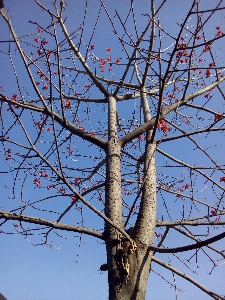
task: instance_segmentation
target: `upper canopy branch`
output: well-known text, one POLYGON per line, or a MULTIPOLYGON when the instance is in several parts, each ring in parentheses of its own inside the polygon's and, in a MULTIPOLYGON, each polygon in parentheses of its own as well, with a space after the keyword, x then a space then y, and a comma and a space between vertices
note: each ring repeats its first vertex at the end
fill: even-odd
POLYGON ((208 133, 214 131, 224 131, 225 129, 225 127, 217 128, 210 128, 212 127, 201 130, 197 130, 192 132, 186 132, 180 135, 169 137, 162 139, 157 141, 157 143, 161 143, 169 141, 176 140, 182 138, 188 137, 194 135, 202 133, 208 133))
POLYGON ((66 37, 69 45, 70 45, 71 49, 72 50, 73 50, 77 57, 80 61, 85 70, 92 80, 98 89, 106 96, 110 95, 109 94, 107 90, 105 88, 99 81, 93 73, 86 62, 84 58, 81 54, 80 52, 74 44, 69 35, 62 19, 60 18, 59 17, 59 22, 61 26, 62 30, 66 37))
MULTIPOLYGON (((167 108, 163 109, 159 115, 159 120, 163 119, 163 118, 171 112, 184 105, 188 102, 208 91, 212 89, 218 85, 224 80, 225 80, 225 75, 218 80, 204 88, 201 89, 185 97, 185 95, 180 101, 168 106, 167 108)), ((140 126, 139 127, 123 137, 120 140, 121 147, 128 143, 135 138, 142 134, 151 129, 155 126, 156 118, 156 116, 149 121, 140 126)))

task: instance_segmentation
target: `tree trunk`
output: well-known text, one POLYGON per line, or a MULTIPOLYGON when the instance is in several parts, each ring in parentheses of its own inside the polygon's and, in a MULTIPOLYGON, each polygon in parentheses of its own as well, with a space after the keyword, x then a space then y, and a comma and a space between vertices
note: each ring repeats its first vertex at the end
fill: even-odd
MULTIPOLYGON (((129 233, 135 242, 133 243, 127 240, 115 229, 107 223, 105 225, 105 237, 107 253, 109 296, 109 300, 143 300, 145 297, 146 287, 150 269, 152 253, 147 248, 153 244, 156 218, 156 183, 155 160, 155 143, 150 144, 151 132, 147 132, 145 160, 145 171, 142 192, 142 197, 139 214, 133 232, 129 233)), ((109 97, 109 135, 107 153, 107 163, 106 194, 105 215, 109 218, 122 229, 124 229, 124 223, 122 215, 122 200, 121 185, 120 154, 121 148, 117 137, 116 120, 116 101, 113 97, 109 97)))
POLYGON ((136 241, 137 248, 132 255, 129 255, 130 270, 129 279, 126 286, 123 286, 120 293, 121 296, 113 299, 119 299, 144 300, 145 298, 146 288, 151 265, 152 252, 148 250, 149 245, 153 245, 154 239, 156 220, 156 181, 155 158, 155 150, 156 146, 154 142, 150 145, 150 141, 152 132, 150 130, 147 134, 147 138, 145 158, 144 180, 142 190, 142 197, 139 214, 133 231, 131 237, 136 241))
MULTIPOLYGON (((106 184, 105 215, 113 221, 117 225, 124 230, 124 225, 122 215, 122 205, 121 182, 121 172, 120 168, 121 164, 121 159, 120 155, 121 149, 120 145, 118 141, 116 121, 116 99, 111 96, 108 99, 108 136, 108 143, 106 151, 106 162, 107 160, 106 169, 106 184)), ((105 233, 106 241, 107 259, 108 271, 109 293, 109 299, 116 299, 117 292, 121 282, 121 276, 120 271, 118 267, 118 247, 120 238, 119 234, 115 228, 111 226, 107 223, 105 223, 105 233)))
MULTIPOLYGON (((115 295, 110 294, 109 297, 110 300, 145 300, 146 288, 149 274, 150 270, 152 253, 148 251, 146 245, 141 244, 137 244, 137 251, 133 253, 133 256, 129 255, 129 260, 130 268, 129 279, 120 284, 122 286, 118 286, 115 295)), ((109 290, 111 288, 109 285, 109 290)), ((110 280, 109 283, 110 285, 110 280)))

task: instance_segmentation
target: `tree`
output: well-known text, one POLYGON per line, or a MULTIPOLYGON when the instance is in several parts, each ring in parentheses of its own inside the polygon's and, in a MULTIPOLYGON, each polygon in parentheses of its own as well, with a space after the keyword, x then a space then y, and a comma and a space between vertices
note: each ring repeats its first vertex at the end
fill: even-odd
MULTIPOLYGON (((222 151, 224 144, 224 116, 222 111, 224 103, 224 67, 222 45, 224 37, 223 26, 224 1, 217 1, 207 8, 204 1, 191 1, 183 21, 174 20, 173 30, 163 24, 166 12, 172 1, 151 1, 149 8, 143 7, 141 17, 135 14, 137 1, 127 2, 126 10, 111 12, 112 8, 107 1, 100 0, 92 16, 88 13, 93 2, 85 1, 85 12, 79 12, 83 19, 79 26, 67 17, 67 13, 76 9, 76 5, 62 1, 44 4, 35 0, 43 15, 41 23, 30 19, 30 33, 18 36, 7 11, 1 9, 2 19, 10 30, 10 37, 0 42, 5 48, 1 52, 2 61, 9 61, 14 76, 10 81, 10 90, 5 90, 4 78, 1 93, 1 157, 3 161, 2 175, 7 175, 8 187, 4 191, 12 198, 20 200, 3 203, 0 213, 2 234, 7 233, 9 221, 13 221, 15 231, 25 237, 40 237, 38 244, 52 245, 48 240, 55 229, 85 234, 104 241, 108 260, 100 266, 100 271, 108 271, 109 299, 145 299, 147 281, 153 264, 158 264, 192 283, 214 299, 222 299, 222 295, 209 289, 185 273, 187 259, 207 257, 212 265, 210 275, 225 257, 221 241, 224 237, 224 187, 225 177, 222 151), (91 224, 82 216, 85 206, 101 220, 91 224), (105 29, 107 34, 106 40, 110 45, 105 45, 103 36, 101 46, 94 42, 105 29), (179 270, 170 263, 176 258, 183 263, 183 271, 179 270), (160 259, 163 253, 170 257, 168 263, 160 259), (185 251, 186 257, 176 255, 185 251), (79 216, 82 223, 77 223, 79 216)), ((170 284, 179 290, 175 282, 170 284)))

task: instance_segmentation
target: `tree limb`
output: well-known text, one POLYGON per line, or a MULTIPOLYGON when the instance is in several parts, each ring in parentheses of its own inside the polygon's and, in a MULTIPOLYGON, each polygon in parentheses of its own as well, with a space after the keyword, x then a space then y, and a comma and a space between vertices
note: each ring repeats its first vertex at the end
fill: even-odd
POLYGON ((149 250, 160 253, 174 253, 183 252, 191 250, 200 248, 204 246, 206 246, 212 243, 220 240, 224 238, 225 236, 225 232, 222 233, 213 237, 200 242, 198 242, 195 244, 193 244, 185 246, 174 248, 160 248, 152 246, 149 246, 149 250))
POLYGON ((218 300, 222 300, 223 298, 217 294, 209 290, 205 287, 193 279, 189 276, 181 272, 175 268, 168 264, 167 264, 158 258, 154 257, 152 257, 152 261, 153 261, 162 266, 173 272, 182 277, 193 284, 200 289, 210 296, 214 299, 218 300))
MULTIPOLYGON (((45 115, 50 116, 59 124, 64 128, 70 131, 71 133, 76 135, 80 137, 85 140, 89 141, 89 142, 94 144, 99 147, 104 149, 106 145, 107 142, 102 139, 82 130, 71 123, 67 121, 64 121, 64 120, 60 115, 56 113, 51 111, 52 110, 27 102, 23 101, 16 101, 16 105, 23 108, 35 111, 37 111, 44 114, 45 115)), ((12 104, 15 104, 15 101, 6 97, 1 94, 0 95, 0 101, 5 101, 12 104)))
MULTIPOLYGON (((164 117, 172 111, 184 105, 188 102, 208 91, 212 89, 216 86, 220 84, 224 79, 225 81, 225 75, 218 80, 204 88, 197 91, 185 97, 178 102, 177 102, 162 110, 162 111, 159 115, 159 120, 163 119, 164 117)), ((135 138, 149 130, 152 129, 155 123, 157 117, 153 117, 151 120, 140 126, 120 139, 120 141, 121 147, 133 140, 135 138)))
POLYGON ((83 227, 77 226, 61 223, 51 221, 43 219, 30 216, 28 216, 20 214, 6 212, 0 211, 0 219, 13 220, 21 221, 26 222, 33 224, 43 225, 47 227, 50 227, 56 229, 70 231, 82 233, 96 237, 101 239, 104 240, 103 233, 99 232, 95 230, 83 227))

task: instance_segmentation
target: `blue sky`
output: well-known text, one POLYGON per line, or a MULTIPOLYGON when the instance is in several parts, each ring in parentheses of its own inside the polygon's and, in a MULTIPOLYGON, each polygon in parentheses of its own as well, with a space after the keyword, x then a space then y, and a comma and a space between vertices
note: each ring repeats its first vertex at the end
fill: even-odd
MULTIPOLYGON (((64 299, 70 300, 75 299, 83 300, 90 299, 106 300, 108 295, 107 278, 106 274, 99 271, 99 267, 106 262, 105 248, 104 244, 92 237, 82 236, 81 238, 75 233, 57 232, 62 238, 53 233, 50 238, 50 243, 53 247, 31 245, 40 241, 38 236, 25 239, 16 232, 12 222, 8 222, 6 229, 9 234, 1 234, 0 269, 0 292, 9 300, 64 299)), ((37 26, 30 24, 29 20, 36 22, 44 27, 48 24, 42 11, 35 5, 34 1, 20 0, 5 1, 5 9, 10 17, 18 36, 37 31, 37 26)), ((117 38, 111 34, 105 15, 100 22, 93 40, 95 46, 94 53, 97 57, 106 56, 105 49, 111 46, 113 59, 121 58, 121 69, 126 56, 117 45, 117 38)), ((160 16, 160 21, 166 30, 175 35, 179 31, 179 27, 176 22, 181 23, 190 5, 190 1, 169 0, 167 7, 160 16)), ((199 262, 198 277, 203 285, 220 293, 224 293, 221 279, 224 275, 224 268, 216 268, 211 277, 205 275, 211 270, 207 259, 199 255, 199 262)), ((175 299, 175 291, 158 276, 152 272, 149 281, 146 299, 175 299)), ((179 142, 167 145, 162 144, 161 149, 165 149, 180 159, 184 158, 191 163, 204 163, 202 155, 190 150, 184 141, 181 145, 185 149, 181 153, 179 142)), ((79 0, 75 5, 69 1, 66 13, 68 17, 67 25, 69 32, 79 27, 82 22, 85 1, 79 0)), ((0 83, 9 96, 17 92, 15 78, 9 64, 9 60, 1 60, 0 83)), ((2 195, 1 206, 6 210, 14 205, 13 201, 19 201, 21 185, 16 186, 17 199, 11 200, 11 188, 12 178, 1 175, 1 185, 2 195)), ((187 282, 182 281, 177 275, 176 280, 179 287, 183 288, 183 292, 179 292, 179 300, 193 299, 210 299, 207 296, 187 282)), ((89 41, 99 7, 98 1, 92 0, 88 9, 83 41, 89 41)), ((140 0, 135 7, 136 18, 139 33, 145 27, 146 19, 140 14, 149 12, 149 0, 140 0)), ((128 0, 118 1, 109 1, 104 1, 112 17, 117 9, 122 19, 126 14, 128 0)), ((86 208, 82 208, 86 226, 102 229, 103 223, 91 212, 86 208)), ((46 189, 34 189, 31 179, 26 185, 26 200, 44 197, 46 189)), ((25 76, 19 79, 25 96, 34 97, 35 93, 27 82, 28 78, 25 76)), ((74 209, 63 221, 64 223, 71 222, 77 224, 82 221, 80 213, 74 209)), ((0 17, 0 40, 10 40, 10 35, 4 22, 0 17)), ((133 103, 129 106, 121 104, 121 116, 125 117, 137 107, 133 103)), ((103 108, 97 107, 90 120, 104 120, 103 108)), ((153 263, 153 269, 173 281, 172 274, 153 263)), ((208 141, 203 137, 199 137, 199 141, 210 147, 220 139, 221 135, 217 134, 213 140, 208 141)), ((13 138, 21 142, 26 143, 21 131, 17 129, 11 131, 13 138)), ((213 19, 206 31, 209 36, 214 37, 217 19, 213 19)), ((209 197, 214 197, 214 193, 207 189, 200 193, 200 200, 209 197)), ((176 236, 169 236, 172 245, 183 244, 183 239, 176 236)), ((211 153, 221 162, 222 158, 218 157, 222 148, 212 147, 211 153)), ((82 148, 78 140, 73 149, 82 149, 83 153, 89 155, 92 150, 82 148)), ((67 154, 63 154, 64 159, 73 166, 77 166, 76 157, 71 161, 67 154)), ((0 51, 8 51, 9 43, 0 43, 0 51)), ((196 180, 201 191, 206 185, 203 179, 196 180)), ((15 54, 16 67, 23 69, 23 65, 15 54)), ((216 111, 224 111, 224 106, 222 102, 218 102, 216 111)), ((115 72, 115 79, 119 79, 122 71, 118 67, 115 72)), ((65 203, 57 201, 57 209, 65 209, 65 203)), ((202 8, 206 9, 210 7, 211 1, 206 0, 202 8)), ((159 216, 164 208, 162 202, 159 202, 159 216)), ((92 131, 92 124, 85 118, 88 129, 92 131)), ((7 169, 7 162, 2 163, 1 172, 7 169)), ((28 116, 24 116, 24 124, 29 126, 28 116)), ((176 267, 182 269, 182 265, 176 259, 175 263, 176 267)), ((174 171, 170 176, 179 176, 180 172, 174 171)), ((165 163, 158 154, 159 165, 165 163)), ((32 209, 31 215, 36 216, 40 214, 32 209)), ((99 209, 103 209, 102 203, 95 203, 99 209)), ((23 43, 25 49, 33 48, 28 44, 23 43)), ((53 202, 49 201, 44 207, 49 208, 53 202)), ((46 5, 51 6, 51 1, 42 1, 46 5)), ((193 275, 192 271, 185 269, 186 274, 193 275)), ((202 105, 205 99, 201 98, 198 105, 202 105)), ((177 210, 182 209, 182 204, 177 204, 177 210)), ((157 257, 164 259, 168 262, 166 255, 157 257)), ((160 169, 160 175, 164 176, 164 169, 160 169)), ((82 108, 84 114, 87 108, 84 104, 82 108)), ((135 32, 131 27, 130 29, 135 39, 135 32)), ((29 127, 30 132, 34 135, 34 129, 29 127)), ((177 211, 171 211, 171 214, 176 216, 177 211)), ((24 180, 24 174, 18 180, 24 180)), ((1 57, 7 57, 1 52, 1 57)), ((177 256, 183 258, 183 253, 177 256)), ((169 42, 165 38, 165 45, 169 42)), ((87 44, 83 44, 84 51, 87 44)), ((11 52, 15 47, 11 45, 11 52)), ((207 214, 206 209, 202 214, 207 214)), ((86 82, 84 77, 82 84, 86 82)), ((87 158, 85 165, 89 163, 87 158)), ((222 245, 221 241, 216 245, 222 245)), ((41 182, 45 184, 44 178, 41 182)), ((95 151, 94 155, 99 156, 95 151)), ((0 157, 3 159, 3 152, 0 157)), ((221 11, 221 21, 223 16, 221 11)), ((94 96, 98 96, 97 92, 94 96)))

